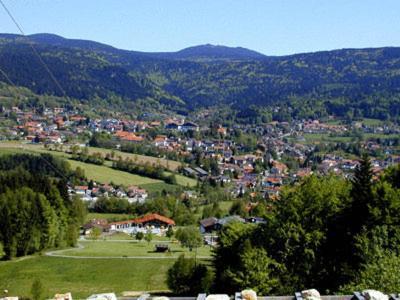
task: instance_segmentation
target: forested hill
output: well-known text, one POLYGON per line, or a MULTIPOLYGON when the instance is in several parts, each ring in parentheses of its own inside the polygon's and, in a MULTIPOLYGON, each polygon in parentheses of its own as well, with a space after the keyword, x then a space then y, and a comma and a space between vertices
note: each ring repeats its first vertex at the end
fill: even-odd
MULTIPOLYGON (((177 52, 163 53, 150 53, 122 50, 106 45, 90 41, 64 39, 62 37, 46 34, 33 35, 26 38, 16 35, 2 34, 0 38, 0 65, 14 83, 32 89, 35 93, 61 94, 37 59, 27 43, 32 43, 59 80, 69 97, 88 100, 98 97, 121 97, 125 101, 154 100, 174 108, 189 110, 198 107, 217 105, 228 105, 246 112, 252 106, 261 107, 278 103, 291 104, 300 116, 305 109, 314 110, 318 107, 318 113, 331 113, 343 115, 348 113, 380 118, 398 118, 400 103, 400 48, 346 49, 276 57, 266 56, 247 49, 207 45, 192 47, 177 52)), ((5 81, 4 76, 0 74, 0 80, 5 81)))

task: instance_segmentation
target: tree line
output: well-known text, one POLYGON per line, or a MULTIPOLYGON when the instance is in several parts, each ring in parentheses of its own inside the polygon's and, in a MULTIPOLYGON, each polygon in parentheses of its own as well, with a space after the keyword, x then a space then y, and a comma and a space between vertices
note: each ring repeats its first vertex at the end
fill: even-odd
POLYGON ((164 181, 169 184, 176 184, 176 178, 174 174, 168 175, 166 172, 165 168, 160 165, 155 165, 147 162, 144 164, 138 164, 128 158, 124 160, 120 157, 118 160, 114 161, 112 167, 118 170, 124 171, 135 174, 148 177, 155 179, 159 179, 164 181))
POLYGON ((388 168, 380 177, 374 174, 368 157, 363 156, 351 179, 344 179, 333 174, 326 176, 310 176, 301 181, 283 189, 279 200, 270 204, 263 214, 267 223, 258 225, 233 222, 223 227, 219 235, 218 245, 214 251, 212 267, 199 278, 198 269, 190 259, 182 258, 170 269, 167 283, 174 292, 186 294, 207 291, 230 294, 248 288, 254 289, 259 295, 283 295, 310 288, 317 288, 322 294, 349 293, 356 290, 377 289, 387 293, 394 293, 400 289, 400 225, 400 165, 388 168), (175 279, 176 275, 181 277, 179 283, 175 279))
POLYGON ((236 223, 226 226, 221 233, 219 245, 215 252, 214 266, 215 270, 215 288, 224 289, 224 292, 232 292, 245 288, 252 288, 262 294, 292 294, 296 291, 313 287, 324 293, 347 292, 355 288, 374 288, 388 292, 394 292, 400 288, 399 283, 392 278, 400 275, 398 271, 394 274, 385 273, 387 260, 391 259, 388 267, 400 264, 400 191, 399 187, 400 177, 400 166, 391 168, 376 180, 368 158, 364 157, 350 181, 333 175, 323 177, 311 176, 299 184, 284 189, 280 200, 273 205, 271 211, 266 214, 267 224, 255 226, 236 223), (370 266, 376 271, 379 266, 379 271, 371 275, 370 266))
POLYGON ((73 178, 74 174, 65 163, 48 155, 34 156, 36 155, 17 154, 19 155, 6 155, 0 157, 0 244, 2 244, 5 259, 32 254, 51 248, 71 246, 75 245, 79 232, 79 227, 83 223, 86 211, 85 207, 79 198, 70 199, 67 190, 68 176, 73 178), (61 178, 60 174, 64 174, 61 178))

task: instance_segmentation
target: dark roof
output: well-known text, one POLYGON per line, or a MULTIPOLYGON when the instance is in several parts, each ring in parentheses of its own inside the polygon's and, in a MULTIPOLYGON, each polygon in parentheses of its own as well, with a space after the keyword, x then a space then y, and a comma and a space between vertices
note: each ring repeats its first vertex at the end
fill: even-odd
POLYGON ((191 122, 186 122, 181 126, 188 127, 197 127, 199 126, 195 123, 191 122))
POLYGON ((218 223, 218 219, 214 217, 209 217, 211 218, 207 218, 200 221, 200 224, 205 228, 213 226, 218 223))
POLYGON ((208 172, 203 169, 199 167, 197 167, 193 169, 195 170, 195 171, 201 175, 207 176, 208 174, 208 172))
POLYGON ((186 167, 185 166, 184 171, 190 174, 195 174, 196 173, 195 170, 191 169, 193 168, 186 167))

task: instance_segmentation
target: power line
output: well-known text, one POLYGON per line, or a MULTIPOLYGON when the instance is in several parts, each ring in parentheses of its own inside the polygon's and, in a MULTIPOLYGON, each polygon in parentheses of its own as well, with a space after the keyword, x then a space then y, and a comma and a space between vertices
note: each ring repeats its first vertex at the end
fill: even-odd
POLYGON ((16 26, 21 34, 25 37, 28 42, 28 43, 32 50, 39 60, 59 90, 61 91, 62 95, 66 97, 67 95, 64 89, 63 89, 58 81, 52 72, 42 58, 33 45, 31 41, 26 35, 19 23, 18 23, 14 17, 11 12, 4 3, 3 0, 0 0, 0 3, 12 21, 16 26))
POLYGON ((15 84, 13 82, 4 71, 0 68, 0 72, 6 79, 11 85, 15 87, 15 84))
MULTIPOLYGON (((30 47, 41 63, 49 75, 56 85, 59 90, 61 91, 62 95, 66 97, 66 93, 65 91, 61 86, 47 65, 43 60, 40 55, 34 47, 30 39, 27 37, 19 23, 16 20, 10 11, 6 6, 3 1, 4 0, 0 0, 0 3, 8 15, 16 26, 20 32, 26 39, 27 40, 30 47)), ((38 156, 50 167, 63 178, 68 182, 68 178, 59 170, 51 163, 41 155, 38 156)), ((16 86, 13 82, 1 68, 0 67, 0 72, 7 80, 10 84, 16 88, 16 86)), ((27 104, 32 108, 33 108, 28 102, 27 104)))
MULTIPOLYGON (((68 182, 68 178, 59 170, 51 163, 40 154, 38 156, 49 166, 64 179, 68 182)), ((4 71, 0 68, 0 74, 1 72, 4 76, 14 88, 18 88, 17 87, 11 80, 4 71)), ((29 102, 24 103, 27 104, 29 107, 33 109, 32 104, 31 106, 29 102)), ((24 148, 23 145, 22 148, 24 148)))

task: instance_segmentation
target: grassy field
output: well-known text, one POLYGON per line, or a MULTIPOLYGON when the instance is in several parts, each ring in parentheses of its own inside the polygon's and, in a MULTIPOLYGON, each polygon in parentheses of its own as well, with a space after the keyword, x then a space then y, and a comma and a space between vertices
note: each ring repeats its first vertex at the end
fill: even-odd
POLYGON ((118 294, 124 291, 137 291, 168 290, 167 286, 165 282, 167 270, 173 265, 175 259, 73 259, 53 257, 44 257, 36 256, 17 261, 0 262, 0 290, 9 289, 9 295, 30 296, 31 285, 35 279, 40 279, 44 287, 46 299, 53 297, 55 293, 59 293, 72 292, 74 299, 85 298, 95 293, 114 292, 118 294))
MULTIPOLYGON (((147 162, 151 164, 159 164, 163 166, 167 169, 172 171, 176 171, 181 164, 181 163, 177 161, 169 160, 163 158, 159 158, 148 156, 128 153, 122 152, 114 149, 115 157, 121 156, 123 159, 128 158, 136 161, 143 164, 147 162)), ((1 142, 0 147, 7 148, 21 148, 33 150, 37 152, 48 152, 42 144, 31 144, 19 141, 8 141, 6 142, 1 142)), ((113 150, 108 149, 93 147, 88 147, 89 153, 97 152, 101 153, 105 156, 107 153, 111 153, 113 150)), ((51 151, 52 154, 57 151, 51 151)), ((61 151, 57 153, 63 154, 61 151)), ((68 149, 65 146, 64 149, 68 149)))
POLYGON ((102 237, 103 240, 129 240, 133 241, 134 239, 133 237, 125 233, 121 232, 114 232, 116 233, 102 237))
MULTIPOLYGON (((154 157, 128 153, 116 150, 114 150, 115 155, 116 157, 121 156, 123 159, 128 158, 136 161, 139 163, 145 163, 147 162, 151 164, 159 164, 168 169, 172 171, 176 171, 181 164, 180 162, 169 160, 162 158, 158 158, 154 157)), ((103 154, 104 156, 108 153, 112 153, 112 150, 94 147, 88 147, 90 153, 98 152, 103 154)))
MULTIPOLYGON (((24 144, 17 142, 0 142, 0 153, 6 154, 19 153, 48 153, 58 157, 61 157, 67 159, 73 169, 79 167, 85 170, 85 174, 88 178, 101 183, 108 183, 113 182, 114 184, 127 186, 132 185, 137 185, 147 190, 151 193, 163 190, 170 191, 174 190, 178 187, 168 184, 161 180, 158 180, 121 171, 115 170, 106 165, 100 166, 81 162, 70 159, 70 155, 63 152, 51 151, 44 149, 42 145, 24 144)), ((191 187, 197 184, 196 180, 181 175, 177 175, 177 184, 186 187, 191 187)), ((97 148, 96 148, 91 149, 102 150, 97 148)))
MULTIPOLYGON (((0 290, 9 289, 9 295, 30 296, 31 285, 35 279, 40 279, 44 286, 45 298, 51 298, 56 293, 72 292, 74 298, 85 298, 94 293, 113 292, 120 294, 124 291, 166 291, 167 287, 165 282, 167 270, 171 267, 177 257, 183 253, 187 256, 192 256, 195 254, 181 247, 178 243, 169 243, 172 253, 154 253, 155 241, 149 244, 146 242, 128 241, 129 236, 118 234, 114 238, 122 241, 79 241, 84 249, 67 249, 56 253, 60 255, 72 255, 76 258, 41 256, 32 256, 12 261, 0 261, 0 290), (95 257, 97 259, 83 258, 83 256, 95 257), (141 258, 123 258, 137 256, 141 258), (101 257, 115 257, 113 258, 103 258, 101 257)), ((197 254, 204 257, 210 255, 210 247, 203 246, 199 249, 197 254)), ((203 257, 202 261, 207 262, 203 257)))
MULTIPOLYGON (((187 248, 181 247, 177 240, 168 244, 171 250, 170 252, 160 253, 155 252, 155 245, 158 241, 148 243, 145 241, 137 241, 135 240, 123 242, 119 242, 110 240, 106 241, 100 240, 96 241, 82 241, 78 242, 85 248, 79 248, 67 250, 63 250, 60 254, 70 256, 97 257, 113 257, 117 258, 126 257, 154 257, 177 258, 179 255, 184 254, 188 257, 194 257, 195 251, 190 252, 187 248)), ((210 257, 210 246, 203 246, 198 248, 197 255, 203 257, 210 257)))
MULTIPOLYGON (((305 143, 317 143, 324 142, 345 143, 352 142, 354 139, 354 137, 348 136, 330 136, 329 134, 325 133, 317 133, 313 134, 307 133, 302 137, 304 137, 306 141, 305 143)), ((380 138, 381 139, 392 139, 397 137, 397 135, 391 134, 368 133, 366 133, 362 134, 363 140, 364 140, 380 138)))
POLYGON ((126 186, 133 185, 138 185, 140 186, 144 184, 163 183, 163 181, 137 175, 113 169, 108 167, 85 163, 78 161, 72 160, 68 160, 72 168, 75 169, 79 167, 85 170, 85 173, 87 177, 101 183, 107 183, 112 182, 116 184, 121 184, 126 186))
MULTIPOLYGON (((197 180, 189 177, 184 176, 180 174, 176 174, 175 177, 176 175, 177 184, 186 187, 193 187, 197 185, 197 180)), ((167 172, 168 175, 170 175, 173 173, 167 172)))
POLYGON ((361 121, 364 125, 369 126, 380 126, 384 124, 385 124, 385 122, 381 120, 375 119, 365 118, 361 121))
POLYGON ((127 214, 101 213, 88 213, 86 217, 86 221, 88 221, 94 219, 106 219, 109 221, 115 221, 124 220, 132 218, 134 218, 134 216, 127 214))

